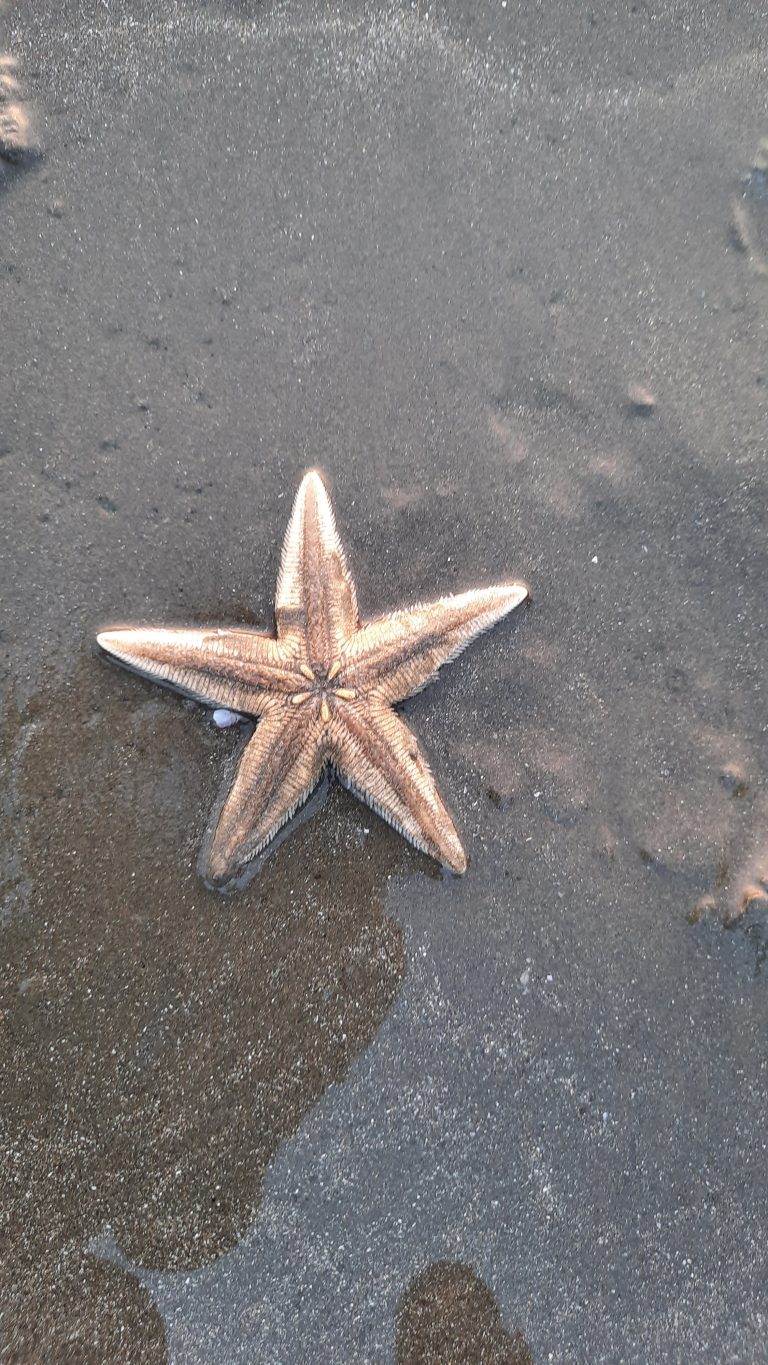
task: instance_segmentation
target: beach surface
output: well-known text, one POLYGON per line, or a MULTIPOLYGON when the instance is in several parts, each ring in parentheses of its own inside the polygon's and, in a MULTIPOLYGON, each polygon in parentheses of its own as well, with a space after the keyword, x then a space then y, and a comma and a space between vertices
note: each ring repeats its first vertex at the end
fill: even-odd
POLYGON ((19 0, 0 20, 9 103, 24 110, 26 145, 0 156, 0 571, 3 586, 2 773, 0 1361, 416 1365, 429 1362, 756 1365, 768 1361, 766 1126, 768 1014, 767 444, 768 421, 768 47, 760 6, 522 4, 523 0, 321 4, 19 0), (471 857, 465 877, 450 877, 338 786, 235 896, 206 891, 195 864, 211 809, 248 729, 216 730, 209 711, 113 668, 95 653, 95 633, 110 623, 271 625, 280 547, 296 486, 307 466, 324 469, 364 615, 503 579, 523 578, 533 597, 405 706, 471 857))

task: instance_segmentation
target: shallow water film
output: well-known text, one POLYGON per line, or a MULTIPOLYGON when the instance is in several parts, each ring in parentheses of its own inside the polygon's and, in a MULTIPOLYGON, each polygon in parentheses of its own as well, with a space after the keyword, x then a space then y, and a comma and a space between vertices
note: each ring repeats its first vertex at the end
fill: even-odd
POLYGON ((176 1365, 620 1362, 768 1363, 766 1134, 768 930, 766 419, 768 415, 768 47, 758 5, 719 7, 494 3, 294 5, 246 0, 19 0, 0 12, 0 568, 2 584, 0 1103, 0 1362, 171 1362, 176 1365), (211 809, 250 729, 105 664, 92 643, 107 622, 271 626, 281 538, 302 472, 324 469, 364 617, 438 595, 521 577, 533 597, 402 707, 452 810, 470 861, 465 877, 450 877, 338 784, 233 896, 207 891, 195 866, 211 809))

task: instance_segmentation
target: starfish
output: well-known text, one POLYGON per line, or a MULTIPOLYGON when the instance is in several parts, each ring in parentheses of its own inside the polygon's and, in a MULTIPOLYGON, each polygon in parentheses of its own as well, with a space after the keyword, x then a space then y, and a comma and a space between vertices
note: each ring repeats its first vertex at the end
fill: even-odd
POLYGON ((276 636, 250 629, 128 626, 106 629, 97 636, 99 646, 122 665, 206 704, 260 720, 243 753, 233 782, 211 823, 201 853, 200 874, 213 886, 242 885, 276 834, 313 792, 326 766, 334 769, 341 781, 414 844, 459 875, 468 865, 461 841, 413 733, 395 711, 394 705, 422 689, 443 665, 455 657, 475 638, 528 598, 526 585, 514 581, 414 605, 361 624, 355 591, 323 478, 311 469, 300 483, 284 541, 275 602, 276 636))

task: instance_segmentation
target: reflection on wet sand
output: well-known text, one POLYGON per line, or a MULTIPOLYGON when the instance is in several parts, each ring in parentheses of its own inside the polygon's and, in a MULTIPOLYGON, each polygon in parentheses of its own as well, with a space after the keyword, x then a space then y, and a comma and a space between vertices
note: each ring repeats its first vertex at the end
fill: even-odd
POLYGON ((467 1266, 446 1261, 433 1263, 411 1283, 401 1302, 397 1333, 396 1365, 533 1365, 533 1358, 523 1335, 519 1330, 511 1334, 504 1329, 496 1300, 484 1282, 467 1266))
POLYGON ((146 699, 146 687, 134 679, 99 681, 91 665, 79 682, 60 694, 43 695, 8 726, 4 748, 18 754, 27 908, 17 908, 6 931, 7 974, 2 988, 4 1143, 28 1215, 5 1230, 2 1263, 3 1328, 10 1359, 38 1359, 61 1346, 83 1359, 163 1359, 162 1328, 132 1279, 83 1252, 88 1240, 108 1226, 121 1250, 135 1263, 162 1268, 198 1267, 231 1248, 255 1217, 265 1169, 276 1149, 375 1034, 397 993, 406 966, 401 932, 380 910, 383 876, 354 822, 335 821, 337 846, 319 860, 320 826, 305 825, 294 835, 289 879, 280 855, 236 904, 202 891, 194 873, 194 846, 210 792, 199 790, 200 741, 209 754, 209 783, 216 783, 221 744, 236 746, 172 699, 146 699))

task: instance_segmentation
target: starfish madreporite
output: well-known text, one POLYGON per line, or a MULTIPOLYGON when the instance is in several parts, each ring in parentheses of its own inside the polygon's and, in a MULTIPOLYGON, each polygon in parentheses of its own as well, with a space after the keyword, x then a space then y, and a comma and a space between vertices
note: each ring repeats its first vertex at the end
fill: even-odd
POLYGON ((460 875, 468 866, 462 844, 414 735, 392 707, 421 688, 470 641, 527 599, 526 585, 514 582, 444 597, 360 623, 355 592, 322 476, 315 470, 306 473, 297 493, 284 542, 275 603, 276 637, 245 628, 121 627, 101 631, 97 644, 120 663, 207 704, 260 719, 241 757, 235 779, 209 829, 201 854, 201 873, 208 882, 222 887, 243 880, 251 865, 316 786, 326 766, 414 844, 460 875))

